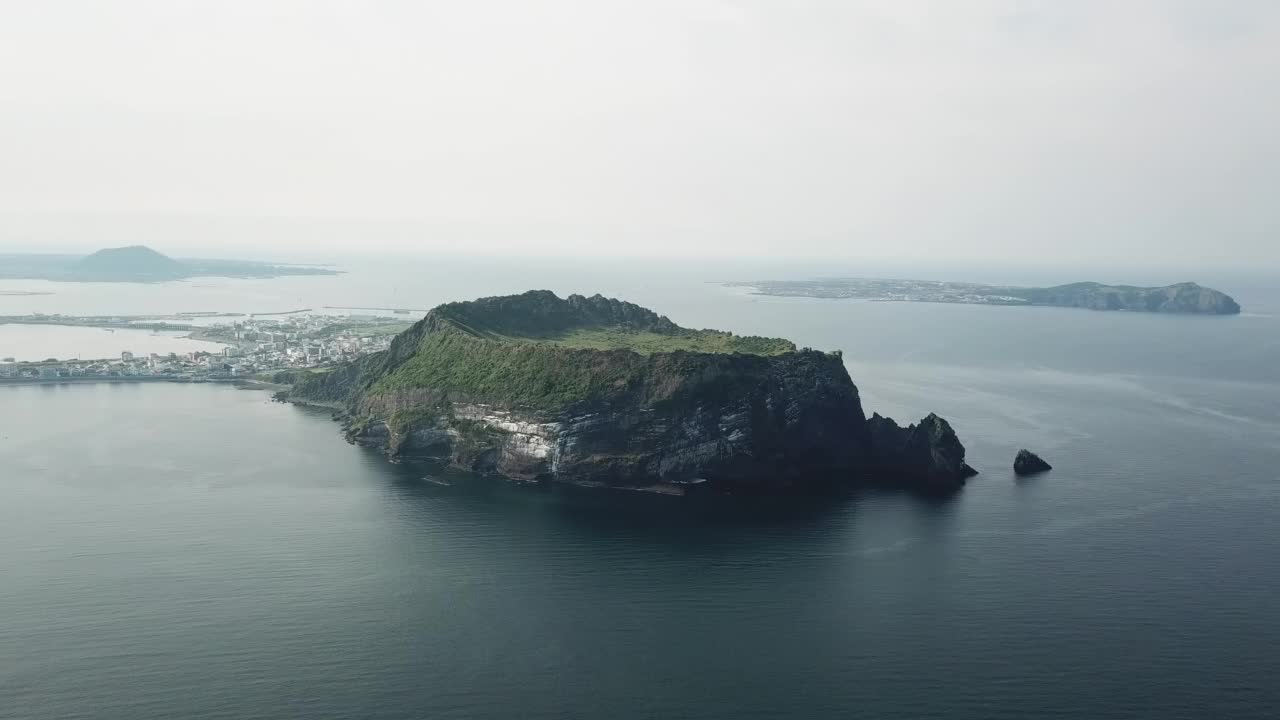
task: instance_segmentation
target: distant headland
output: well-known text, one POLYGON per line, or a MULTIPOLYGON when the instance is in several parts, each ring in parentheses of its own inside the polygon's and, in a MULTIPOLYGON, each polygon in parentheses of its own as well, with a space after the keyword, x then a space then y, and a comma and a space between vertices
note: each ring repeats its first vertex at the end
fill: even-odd
POLYGON ((259 278, 307 275, 333 275, 341 272, 329 268, 304 265, 276 265, 258 262, 237 260, 173 259, 144 245, 104 249, 87 256, 23 254, 0 255, 0 279, 33 279, 63 282, 129 282, 142 283, 174 281, 197 277, 259 278))
POLYGON ((1157 287, 1142 287, 1084 282, 1043 288, 989 285, 955 282, 850 278, 725 283, 732 287, 746 287, 760 295, 884 301, 1001 305, 1023 305, 1079 308, 1096 310, 1187 314, 1233 315, 1241 313, 1241 307, 1233 298, 1219 291, 1190 282, 1157 287))

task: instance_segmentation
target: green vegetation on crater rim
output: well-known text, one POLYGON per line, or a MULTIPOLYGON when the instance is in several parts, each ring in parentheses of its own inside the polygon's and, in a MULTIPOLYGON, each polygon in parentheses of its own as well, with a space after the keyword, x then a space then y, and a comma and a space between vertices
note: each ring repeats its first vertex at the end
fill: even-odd
POLYGON ((700 353, 740 353, 756 355, 777 355, 797 350, 794 343, 784 339, 737 335, 717 330, 694 330, 680 327, 667 318, 637 305, 597 295, 589 298, 576 294, 563 300, 549 291, 530 291, 519 295, 484 298, 474 301, 442 305, 433 312, 458 329, 470 335, 492 341, 514 343, 526 342, 550 344, 575 349, 600 350, 630 350, 644 355, 680 351, 700 353))
POLYGON ((783 339, 752 336, 738 336, 731 333, 712 330, 683 330, 673 333, 663 333, 609 329, 591 328, 575 330, 558 336, 536 339, 569 348, 603 350, 627 349, 645 355, 656 353, 683 351, 705 353, 738 353, 769 356, 796 351, 794 343, 783 339))
POLYGON ((739 336, 722 331, 685 329, 641 306, 599 296, 560 298, 548 291, 532 291, 522 294, 439 306, 393 342, 391 349, 326 376, 307 379, 295 388, 295 397, 327 401, 368 402, 413 393, 434 404, 456 401, 495 403, 553 413, 590 403, 635 402, 650 407, 692 398, 724 397, 759 380, 773 358, 798 353, 794 344, 784 339, 739 336))

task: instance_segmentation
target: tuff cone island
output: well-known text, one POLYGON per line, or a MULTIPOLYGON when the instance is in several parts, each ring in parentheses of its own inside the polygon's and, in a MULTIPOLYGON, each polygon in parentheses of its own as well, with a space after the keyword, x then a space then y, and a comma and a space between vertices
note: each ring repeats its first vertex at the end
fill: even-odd
POLYGON ((339 407, 346 416, 346 434, 351 441, 384 449, 391 457, 445 457, 456 467, 528 482, 558 482, 590 487, 619 487, 680 494, 694 486, 726 491, 807 491, 854 483, 874 483, 932 492, 954 491, 976 472, 964 463, 965 450, 948 423, 934 414, 905 429, 878 414, 868 419, 839 353, 799 350, 790 341, 684 328, 638 305, 598 296, 560 298, 547 290, 441 305, 396 339, 389 350, 302 380, 286 395, 290 401, 339 407))

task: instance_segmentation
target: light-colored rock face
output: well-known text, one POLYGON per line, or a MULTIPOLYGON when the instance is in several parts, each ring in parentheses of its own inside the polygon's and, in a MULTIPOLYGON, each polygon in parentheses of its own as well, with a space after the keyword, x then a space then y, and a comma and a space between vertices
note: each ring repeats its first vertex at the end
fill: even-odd
POLYGON ((518 417, 515 413, 477 404, 457 404, 450 407, 453 419, 476 422, 503 435, 503 451, 532 460, 550 460, 557 449, 557 440, 563 425, 557 422, 542 422, 518 417))

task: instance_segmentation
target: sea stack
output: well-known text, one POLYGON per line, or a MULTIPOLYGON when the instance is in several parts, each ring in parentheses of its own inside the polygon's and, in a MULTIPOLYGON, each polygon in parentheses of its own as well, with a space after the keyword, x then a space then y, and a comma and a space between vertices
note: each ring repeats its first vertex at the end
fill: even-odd
POLYGON ((1037 474, 1051 470, 1052 466, 1037 455, 1026 449, 1023 449, 1018 452, 1014 462, 1014 470, 1017 475, 1022 476, 1037 474))

